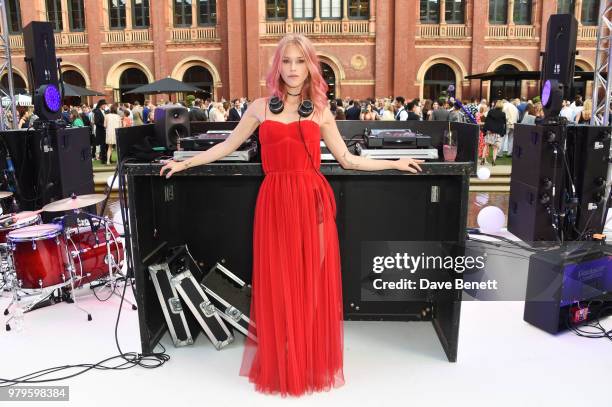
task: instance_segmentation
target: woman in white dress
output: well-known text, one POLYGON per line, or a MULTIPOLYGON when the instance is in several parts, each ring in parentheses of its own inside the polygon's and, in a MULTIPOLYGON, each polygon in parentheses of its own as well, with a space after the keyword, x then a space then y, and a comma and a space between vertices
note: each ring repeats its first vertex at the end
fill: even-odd
POLYGON ((106 114, 104 118, 104 124, 106 131, 106 137, 105 141, 108 146, 107 155, 107 160, 106 164, 110 165, 112 161, 111 159, 113 148, 116 143, 116 129, 122 127, 122 123, 121 118, 118 114, 117 104, 113 104, 110 109, 110 113, 106 114))

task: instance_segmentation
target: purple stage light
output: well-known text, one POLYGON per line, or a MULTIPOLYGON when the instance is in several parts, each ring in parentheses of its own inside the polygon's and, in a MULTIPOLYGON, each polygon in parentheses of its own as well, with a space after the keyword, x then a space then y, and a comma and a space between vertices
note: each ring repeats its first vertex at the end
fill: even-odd
POLYGON ((61 107, 61 96, 58 88, 55 85, 47 84, 44 90, 44 97, 43 97, 45 105, 50 112, 58 112, 61 107))
POLYGON ((552 85, 550 80, 546 80, 542 89, 541 100, 541 102, 543 106, 548 106, 549 101, 551 95, 552 85))

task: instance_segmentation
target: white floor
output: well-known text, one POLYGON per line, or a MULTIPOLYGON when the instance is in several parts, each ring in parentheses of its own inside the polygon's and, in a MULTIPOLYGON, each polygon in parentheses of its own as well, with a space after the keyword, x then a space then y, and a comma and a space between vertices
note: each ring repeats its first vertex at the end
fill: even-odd
MULTIPOLYGON (((190 405, 205 406, 301 405, 332 406, 444 406, 544 406, 609 405, 612 358, 612 343, 607 340, 584 339, 569 333, 551 336, 522 321, 523 302, 463 302, 458 363, 448 363, 430 323, 366 322, 345 322, 345 386, 327 393, 315 394, 296 399, 257 394, 246 379, 238 376, 244 339, 239 338, 226 349, 217 352, 201 335, 193 347, 175 349, 167 336, 162 340, 172 358, 164 367, 151 370, 136 367, 126 371, 96 371, 59 383, 70 386, 70 402, 50 405, 91 406, 135 405, 174 406, 190 405)), ((119 299, 115 298, 103 303, 96 300, 85 287, 80 290, 80 303, 91 311, 94 320, 87 323, 85 315, 69 304, 61 303, 26 314, 23 332, 0 330, 0 377, 9 378, 52 366, 97 361, 116 354, 113 331, 119 299)), ((124 351, 140 351, 137 312, 125 306, 120 326, 120 342, 124 351)), ((8 301, 6 295, 0 298, 1 310, 8 301)), ((612 317, 604 322, 612 327, 612 317)), ((25 406, 34 403, 18 403, 25 406)))

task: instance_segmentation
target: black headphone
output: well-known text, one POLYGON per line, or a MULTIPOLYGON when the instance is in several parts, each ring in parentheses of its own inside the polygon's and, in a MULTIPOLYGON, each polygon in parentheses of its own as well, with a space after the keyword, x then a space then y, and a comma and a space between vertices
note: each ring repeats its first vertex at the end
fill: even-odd
MULTIPOLYGON (((303 100, 300 104, 298 108, 298 113, 301 118, 306 118, 312 114, 314 110, 314 104, 309 100, 303 100)), ((276 96, 270 98, 268 107, 272 113, 276 114, 280 114, 284 109, 284 105, 283 100, 276 96)))

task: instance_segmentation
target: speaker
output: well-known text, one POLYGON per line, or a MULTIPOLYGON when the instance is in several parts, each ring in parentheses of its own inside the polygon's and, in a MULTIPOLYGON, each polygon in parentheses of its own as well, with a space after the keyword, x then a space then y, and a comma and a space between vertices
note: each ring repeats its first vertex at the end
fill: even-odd
POLYGON ((94 192, 93 169, 90 152, 89 127, 77 128, 59 129, 55 131, 37 130, 17 130, 0 132, 0 137, 6 146, 13 162, 17 183, 16 198, 21 210, 37 210, 46 204, 76 194, 88 194, 94 192))
POLYGON ((544 68, 542 71, 542 82, 549 80, 556 80, 568 89, 572 83, 574 74, 578 24, 576 18, 571 14, 555 14, 550 16, 547 27, 547 41, 544 62, 544 68))
POLYGON ((171 105, 163 105, 155 109, 154 114, 155 133, 157 141, 169 150, 176 150, 180 138, 189 137, 191 133, 190 130, 190 124, 188 111, 186 107, 171 105))
POLYGON ((48 22, 33 21, 23 28, 23 33, 25 53, 28 69, 28 78, 30 82, 30 86, 33 96, 33 101, 36 115, 43 121, 50 121, 59 119, 61 116, 61 95, 59 89, 58 71, 54 36, 52 24, 48 22))
POLYGON ((553 225, 555 214, 559 212, 561 207, 565 172, 562 151, 565 139, 565 127, 560 125, 526 125, 516 124, 514 131, 513 160, 511 178, 508 217, 508 230, 515 235, 528 243, 536 245, 557 240, 557 232, 553 225))
POLYGON ((581 238, 597 233, 603 233, 603 213, 606 201, 605 192, 607 172, 609 163, 610 139, 610 128, 602 126, 570 126, 568 130, 566 147, 572 181, 578 198, 577 215, 575 226, 572 231, 575 239, 581 238))
POLYGON ((52 24, 48 22, 32 21, 23 28, 23 37, 25 52, 25 57, 32 62, 30 66, 32 76, 30 79, 31 86, 34 90, 45 84, 58 84, 58 78, 57 63, 54 34, 52 24))
POLYGON ((553 335, 564 330, 569 326, 593 319, 600 313, 602 318, 612 313, 611 303, 609 293, 612 289, 612 251, 610 246, 596 243, 581 242, 568 245, 558 249, 542 251, 534 254, 530 257, 529 264, 524 315, 525 321, 553 335))

